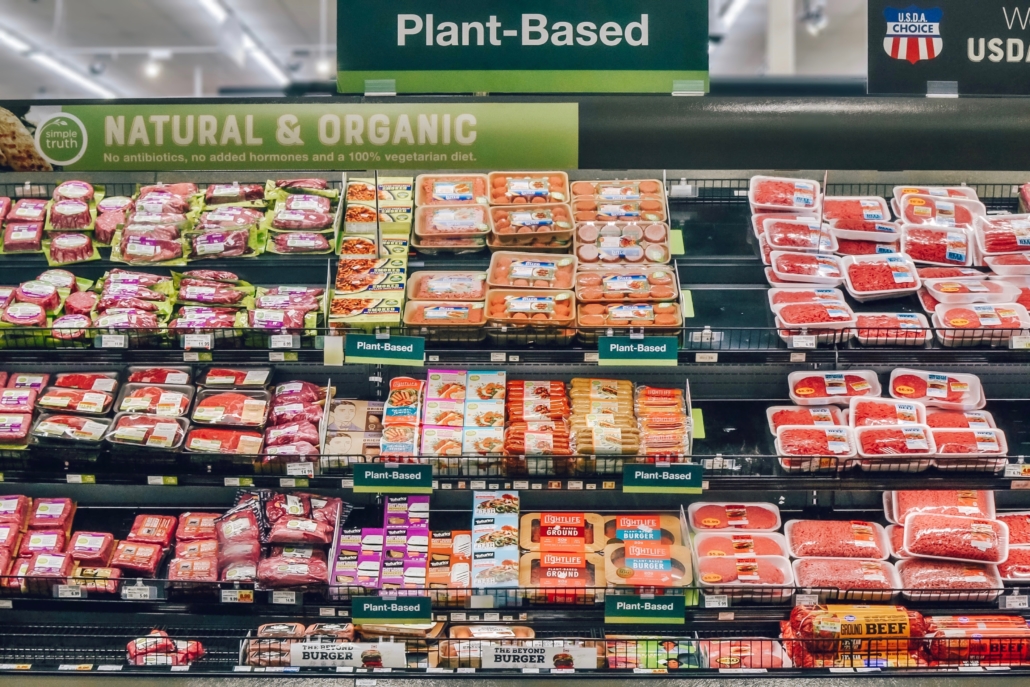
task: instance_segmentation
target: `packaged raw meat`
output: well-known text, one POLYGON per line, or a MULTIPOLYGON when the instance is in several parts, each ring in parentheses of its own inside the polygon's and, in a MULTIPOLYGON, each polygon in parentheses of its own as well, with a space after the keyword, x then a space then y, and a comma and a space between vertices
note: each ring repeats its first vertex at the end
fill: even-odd
POLYGON ((278 544, 301 544, 328 545, 331 541, 333 534, 333 527, 326 523, 299 517, 287 516, 275 521, 269 536, 269 543, 278 544))
POLYGON ((110 420, 72 415, 63 415, 45 414, 40 417, 32 431, 32 435, 38 438, 63 442, 65 441, 95 443, 101 440, 109 428, 110 420))
POLYGON ((322 407, 312 403, 304 403, 287 400, 281 402, 273 399, 273 406, 269 415, 269 422, 274 426, 300 422, 319 423, 323 417, 324 411, 322 407))
POLYGON ((805 326, 817 325, 829 329, 837 329, 854 326, 856 321, 856 315, 849 306, 842 301, 820 301, 809 303, 788 302, 774 306, 773 311, 781 325, 805 326))
POLYGON ((856 318, 856 337, 861 345, 889 345, 922 346, 929 342, 934 337, 929 323, 924 315, 916 313, 859 313, 856 318))
POLYGON ((51 595, 57 585, 63 584, 72 571, 73 561, 70 555, 62 553, 39 552, 33 555, 28 561, 24 582, 25 590, 30 594, 42 594, 51 595))
POLYGON ((177 525, 177 517, 168 515, 143 514, 136 517, 127 537, 129 541, 157 544, 165 548, 170 545, 177 525))
POLYGON ((24 446, 28 441, 28 437, 32 422, 32 418, 31 414, 0 412, 0 446, 24 446))
POLYGON ((770 257, 773 274, 781 281, 839 286, 843 282, 844 270, 840 259, 832 255, 819 255, 806 253, 779 251, 772 251, 770 257))
POLYGON ((114 444, 121 444, 167 450, 176 450, 181 446, 186 435, 188 423, 184 418, 172 418, 155 415, 143 415, 132 413, 120 413, 115 416, 110 431, 105 435, 105 439, 114 444))
POLYGON ((185 444, 187 451, 206 453, 246 454, 260 454, 263 444, 263 436, 259 433, 217 428, 194 428, 189 431, 185 444))
POLYGON ((335 528, 337 523, 344 524, 354 508, 351 504, 343 502, 341 499, 334 497, 325 497, 312 494, 310 497, 312 512, 311 516, 315 521, 324 522, 335 528))
POLYGON ((12 200, 8 197, 0 197, 0 221, 6 218, 11 209, 12 205, 12 200))
POLYGON ((275 233, 271 235, 268 245, 269 252, 282 254, 303 253, 319 253, 332 251, 332 247, 326 237, 322 234, 303 232, 292 232, 290 233, 275 233))
POLYGON ((273 217, 271 225, 273 229, 284 230, 311 231, 331 228, 334 220, 334 215, 329 213, 314 211, 290 210, 284 209, 276 212, 273 217))
POLYGON ((857 520, 845 521, 790 520, 785 523, 784 530, 788 542, 790 556, 796 558, 857 558, 875 560, 886 560, 889 555, 889 545, 884 528, 877 523, 857 520))
POLYGON ((152 630, 146 637, 138 638, 128 643, 127 648, 128 656, 130 660, 140 656, 155 653, 165 653, 175 650, 175 642, 169 638, 166 632, 159 630, 152 630))
POLYGON ((12 525, 19 529, 24 529, 27 524, 27 520, 32 507, 32 501, 29 497, 21 495, 4 495, 0 500, 0 523, 7 525, 12 525))
POLYGON ((826 220, 854 220, 866 222, 879 222, 890 221, 891 216, 888 204, 884 199, 878 196, 825 196, 823 200, 822 217, 826 220))
POLYGON ((97 306, 101 296, 91 291, 83 291, 69 295, 64 304, 64 313, 68 315, 90 315, 97 306))
POLYGON ((60 307, 61 297, 55 285, 39 280, 32 280, 20 284, 14 292, 14 302, 37 305, 49 312, 54 312, 60 307))
POLYGON ((895 398, 921 401, 928 407, 938 407, 951 410, 977 410, 984 406, 985 402, 979 379, 973 375, 957 373, 949 374, 902 368, 897 368, 892 371, 889 387, 890 395, 895 398))
POLYGON ((699 644, 706 659, 707 668, 723 670, 762 670, 788 668, 792 667, 792 663, 778 640, 757 638, 741 638, 729 640, 701 640, 699 644))
POLYGON ((916 262, 934 265, 947 265, 970 266, 973 260, 973 240, 969 231, 959 228, 936 227, 932 225, 902 224, 901 250, 916 262))
POLYGON ((35 407, 37 396, 37 392, 33 389, 27 388, 0 389, 0 411, 7 413, 32 413, 35 407))
POLYGON ((118 594, 121 577, 121 571, 115 568, 103 567, 81 566, 77 565, 73 569, 71 578, 68 579, 68 584, 80 586, 87 596, 95 594, 109 595, 118 594))
POLYGON ((55 387, 49 387, 39 397, 37 402, 41 407, 49 409, 59 409, 66 412, 93 415, 105 415, 113 403, 113 396, 107 392, 99 391, 87 391, 76 389, 66 389, 55 387))
POLYGON ((297 559, 285 558, 280 556, 262 560, 258 565, 257 578, 260 585, 265 588, 301 587, 315 585, 325 585, 328 581, 328 568, 326 562, 316 559, 310 559, 303 562, 297 559))
POLYGON ((693 540, 694 549, 698 557, 704 557, 708 556, 746 558, 757 556, 775 556, 786 557, 788 553, 787 543, 783 535, 778 533, 738 532, 728 533, 704 531, 696 534, 693 540))
POLYGON ((18 327, 41 327, 46 325, 47 321, 46 313, 42 307, 33 303, 26 303, 12 302, 3 310, 3 314, 0 318, 0 322, 6 323, 18 327))
POLYGON ((881 387, 876 372, 861 370, 852 370, 848 372, 793 372, 788 375, 789 395, 796 404, 804 406, 833 404, 848 405, 852 396, 866 396, 875 397, 880 395, 881 387))
POLYGON ((763 585, 792 587, 788 590, 766 591, 760 598, 767 602, 774 601, 783 593, 792 594, 794 581, 789 561, 785 558, 776 556, 757 556, 750 558, 720 557, 708 557, 697 559, 697 579, 702 590, 708 593, 733 593, 726 587, 754 586, 763 585))
POLYGON ((260 504, 255 500, 249 500, 238 504, 215 520, 215 527, 218 540, 222 547, 228 547, 237 544, 251 542, 258 543, 261 537, 261 529, 260 504))
POLYGON ((126 218, 124 214, 120 212, 110 212, 100 214, 96 219, 93 237, 96 244, 107 246, 112 243, 117 233, 125 227, 126 222, 126 218))
POLYGON ((1024 583, 1030 579, 1030 547, 1025 546, 1021 547, 1012 546, 1009 550, 1007 561, 998 565, 999 574, 1002 580, 1008 582, 1019 582, 1024 583))
POLYGON ((759 210, 783 211, 800 210, 809 210, 818 211, 821 207, 822 197, 819 181, 809 180, 760 176, 752 177, 749 184, 748 197, 752 212, 759 210))
POLYGON ((292 517, 309 518, 311 514, 311 500, 307 494, 291 494, 275 493, 269 498, 265 505, 265 512, 269 521, 273 523, 284 517, 292 517))
POLYGON ((919 298, 920 304, 924 312, 928 315, 933 315, 938 302, 922 287, 917 292, 917 297, 919 298))
POLYGON ((489 201, 487 175, 473 174, 460 175, 455 174, 423 174, 416 178, 416 206, 444 204, 473 204, 478 203, 485 204, 489 201))
POLYGON ((184 386, 158 386, 130 383, 124 387, 118 401, 117 411, 123 412, 146 413, 169 417, 177 417, 185 415, 189 407, 193 392, 192 387, 184 386))
MULTIPOLYGON (((129 264, 157 264, 173 262, 182 258, 184 253, 182 240, 175 238, 161 238, 151 235, 134 235, 125 233, 129 229, 122 231, 122 238, 118 245, 118 259, 129 264)), ((117 258, 112 254, 112 261, 117 258)))
POLYGON ((250 252, 248 244, 250 233, 247 229, 235 230, 222 229, 208 232, 190 237, 191 245, 191 256, 193 260, 213 258, 235 257, 250 252))
POLYGON ((926 415, 925 405, 917 401, 901 401, 892 399, 855 397, 851 399, 848 421, 850 427, 857 427, 877 425, 925 425, 926 415))
POLYGON ((102 567, 107 566, 115 547, 115 541, 112 534, 104 532, 88 532, 80 531, 73 534, 69 541, 67 552, 78 566, 102 567))
POLYGON ((695 502, 688 507, 688 518, 691 529, 696 532, 714 530, 744 530, 758 532, 772 532, 778 530, 781 524, 780 516, 778 507, 771 503, 719 502, 715 503, 695 502))
POLYGON ((248 291, 244 288, 236 287, 231 285, 214 283, 202 285, 184 283, 179 287, 178 300, 182 303, 189 303, 202 305, 228 307, 241 307, 245 305, 244 299, 248 297, 248 291))
POLYGON ((462 238, 484 236, 493 229, 492 218, 486 207, 481 205, 455 204, 457 205, 436 205, 418 208, 415 214, 414 231, 416 236, 423 238, 445 237, 462 238))
POLYGON ((217 518, 221 517, 221 513, 185 512, 179 516, 175 537, 178 542, 210 539, 216 537, 216 527, 215 522, 217 518))
POLYGON ((885 528, 890 544, 892 557, 900 559, 906 559, 912 557, 904 549, 904 529, 902 525, 890 524, 885 528))
POLYGON ((1022 617, 1001 615, 927 616, 927 645, 930 656, 946 665, 968 665, 973 662, 985 666, 1023 665, 1030 655, 1030 630, 1022 617))
POLYGON ((302 422, 266 428, 265 437, 265 447, 279 446, 300 442, 305 442, 316 448, 319 444, 319 434, 317 426, 309 422, 302 422))
POLYGON ((54 201, 50 209, 48 230, 91 230, 95 211, 91 211, 90 205, 80 200, 67 199, 54 201))
MULTIPOLYGON (((49 383, 50 377, 49 373, 12 373, 6 385, 7 388, 30 388, 40 392, 49 383)), ((6 379, 6 373, 3 374, 6 379)))
POLYGON ((4 225, 2 248, 4 253, 41 252, 42 248, 42 242, 44 227, 43 222, 9 222, 4 225))
POLYGON ((980 601, 985 602, 994 601, 1002 592, 1004 587, 996 565, 946 560, 932 560, 924 558, 910 558, 900 561, 896 566, 902 582, 903 596, 914 601, 947 602, 951 601, 974 602, 980 601))
MULTIPOLYGON (((178 542, 175 547, 175 559, 193 559, 211 556, 217 556, 219 546, 217 539, 201 539, 182 541, 178 542)), ((213 535, 213 526, 212 528, 212 537, 213 535)))
POLYGON ((134 383, 149 384, 189 385, 191 378, 191 370, 187 367, 148 367, 139 366, 130 367, 127 382, 134 383))
POLYGON ((938 454, 943 456, 954 455, 965 456, 992 455, 1003 456, 1008 454, 1007 440, 1003 431, 996 429, 969 430, 963 429, 934 429, 932 433, 937 447, 938 454))
POLYGON ((936 447, 930 429, 924 425, 908 425, 900 427, 866 426, 856 427, 855 432, 858 443, 858 450, 861 457, 876 457, 890 455, 923 456, 936 454, 936 447))
POLYGON ((127 329, 140 330, 155 330, 159 329, 158 321, 154 313, 132 309, 116 309, 109 314, 95 316, 93 325, 96 329, 116 331, 127 329))
POLYGON ((58 373, 53 382, 54 387, 94 391, 112 392, 118 387, 118 372, 104 372, 100 373, 58 373))
POLYGON ((408 281, 407 288, 407 293, 409 300, 431 301, 446 301, 451 300, 476 301, 486 299, 486 280, 487 276, 485 272, 451 271, 423 271, 412 274, 408 281))
POLYGON ((893 193, 893 197, 896 202, 900 202, 902 198, 906 195, 916 194, 921 195, 927 195, 940 198, 959 198, 973 200, 978 200, 978 196, 975 189, 964 185, 952 186, 899 186, 894 186, 893 193))
POLYGON ((63 530, 36 529, 28 531, 23 537, 18 552, 18 557, 30 557, 38 553, 64 553, 67 541, 67 533, 63 530))
POLYGON ((993 520, 927 513, 909 513, 904 522, 905 536, 904 547, 912 556, 920 558, 933 558, 954 561, 1001 563, 1008 558, 1008 529, 1004 522, 993 520))
POLYGON ((875 601, 882 602, 891 600, 901 587, 901 582, 894 565, 883 560, 863 560, 855 558, 845 558, 813 557, 796 560, 792 565, 796 586, 807 591, 820 590, 821 600, 875 601))
POLYGON ((763 228, 766 242, 772 250, 812 252, 834 252, 838 249, 837 240, 831 233, 828 226, 820 224, 818 220, 792 220, 769 218, 764 221, 763 228))
POLYGON ((96 203, 97 212, 102 213, 120 212, 124 214, 131 211, 135 205, 134 201, 129 196, 106 196, 96 203))
POLYGON ((1020 287, 1001 281, 976 280, 932 279, 924 282, 924 286, 929 294, 940 303, 949 304, 998 303, 1012 303, 1020 296, 1020 287))
POLYGON ((127 575, 151 578, 155 576, 162 557, 162 546, 155 544, 122 540, 118 543, 110 563, 111 567, 120 569, 123 573, 127 575))
POLYGON ((919 612, 897 606, 879 605, 843 605, 819 606, 795 606, 786 625, 794 639, 788 646, 799 646, 812 653, 835 655, 841 652, 894 652, 921 648, 926 630, 925 620, 919 612), (865 630, 874 626, 883 630, 866 635, 865 630))
POLYGON ((94 198, 94 187, 85 181, 72 180, 58 184, 53 193, 53 199, 56 201, 67 199, 74 200, 79 200, 87 202, 94 198))
POLYGON ((939 339, 944 346, 970 346, 985 343, 993 345, 1003 345, 1013 336, 1030 327, 1030 316, 1025 307, 1017 303, 992 304, 952 305, 941 303, 935 308, 934 321, 939 339))
POLYGON ((239 425, 259 427, 265 425, 270 397, 266 391, 245 391, 221 392, 211 389, 200 391, 191 417, 194 422, 205 424, 224 425, 239 425))
POLYGON ((92 325, 92 321, 87 315, 64 315, 53 320, 51 331, 52 335, 55 339, 66 340, 85 340, 89 329, 92 325))
POLYGON ((69 531, 76 508, 76 504, 71 499, 65 498, 36 498, 27 523, 28 529, 49 529, 69 531))
POLYGON ((45 200, 33 199, 19 199, 12 207, 6 218, 8 223, 15 222, 42 222, 46 219, 49 202, 45 200))
POLYGON ((996 425, 992 415, 986 411, 955 411, 936 408, 928 408, 926 416, 926 424, 932 428, 979 429, 994 429, 996 425))
POLYGON ((770 431, 774 436, 780 427, 789 425, 798 426, 813 426, 824 427, 846 425, 839 408, 835 406, 812 406, 808 407, 790 406, 770 406, 766 413, 769 424, 770 431))
POLYGON ((856 452, 855 443, 848 427, 830 427, 796 426, 785 425, 778 428, 775 445, 781 466, 788 471, 808 471, 844 469, 849 463, 847 459, 853 458, 856 452))
POLYGON ((849 256, 843 259, 843 267, 845 271, 845 285, 850 295, 861 302, 886 298, 893 298, 916 292, 922 284, 912 260, 903 255, 867 255, 865 256, 849 256))
POLYGON ((172 581, 207 582, 219 582, 219 569, 218 560, 214 555, 207 556, 181 559, 177 558, 170 561, 168 569, 168 579, 172 581))
POLYGON ((905 194, 899 201, 901 220, 918 225, 932 225, 973 229, 976 217, 986 217, 987 213, 984 205, 980 201, 953 197, 946 200, 937 196, 917 194, 905 194))
POLYGON ((972 491, 928 490, 926 491, 900 491, 888 492, 891 506, 888 519, 899 524, 903 523, 910 513, 973 517, 990 520, 995 519, 995 505, 992 491, 972 491))
POLYGON ((248 323, 251 328, 275 331, 296 331, 302 329, 305 323, 305 314, 302 309, 292 308, 284 309, 257 309, 248 311, 248 323))
MULTIPOLYGON (((274 188, 281 189, 289 193, 324 190, 328 189, 328 183, 325 179, 315 178, 300 178, 298 179, 274 180, 274 188)), ((333 191, 334 195, 337 192, 333 191)))
POLYGON ((244 228, 251 227, 259 223, 264 217, 264 213, 256 209, 233 206, 222 206, 212 211, 201 213, 196 229, 203 232, 220 228, 244 228))
POLYGON ((769 305, 771 309, 777 306, 800 303, 812 303, 844 301, 844 293, 836 288, 815 288, 793 287, 791 288, 771 288, 768 292, 769 305))
POLYGON ((259 184, 242 184, 234 182, 230 184, 212 184, 207 187, 204 200, 206 205, 215 205, 246 202, 262 201, 264 197, 264 187, 259 184))

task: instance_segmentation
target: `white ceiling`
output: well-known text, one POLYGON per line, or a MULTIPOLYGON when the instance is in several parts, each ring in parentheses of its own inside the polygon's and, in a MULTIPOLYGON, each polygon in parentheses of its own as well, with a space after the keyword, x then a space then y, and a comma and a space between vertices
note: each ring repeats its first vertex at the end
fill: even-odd
MULTIPOLYGON (((95 72, 90 78, 122 97, 187 97, 195 95, 195 69, 201 70, 202 95, 215 96, 224 88, 276 89, 276 81, 251 54, 241 68, 228 53, 239 52, 240 34, 232 32, 233 18, 219 26, 200 0, 0 0, 0 31, 4 29, 82 73, 95 72), (171 57, 152 60, 147 50, 171 49, 171 57), (161 72, 153 77, 146 75, 146 64, 157 61, 161 72)), ((315 70, 323 50, 335 72, 336 0, 326 0, 328 20, 323 33, 320 29, 320 0, 212 0, 221 4, 294 81, 307 82, 331 79, 315 70), (324 49, 319 46, 321 33, 327 38, 324 49)), ((865 74, 866 0, 827 0, 828 26, 814 37, 799 22, 796 33, 796 66, 799 76, 860 76, 865 74)), ((710 55, 712 76, 759 76, 765 72, 765 32, 767 0, 748 0, 728 34, 710 55)), ((0 99, 96 97, 88 91, 0 43, 0 99)))

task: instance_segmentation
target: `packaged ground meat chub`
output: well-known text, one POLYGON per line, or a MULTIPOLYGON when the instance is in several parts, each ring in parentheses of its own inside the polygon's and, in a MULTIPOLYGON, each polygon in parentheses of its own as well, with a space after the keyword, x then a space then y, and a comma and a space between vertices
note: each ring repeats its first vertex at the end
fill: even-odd
POLYGON ((70 555, 62 553, 47 553, 35 553, 29 560, 24 582, 25 590, 30 594, 50 594, 56 585, 65 583, 73 568, 73 561, 70 555))
POLYGON ((119 568, 125 576, 151 578, 155 576, 162 557, 163 551, 161 545, 148 543, 127 541, 122 540, 118 544, 110 563, 110 567, 119 568))
POLYGON ((202 558, 212 556, 217 557, 219 550, 219 545, 217 539, 198 539, 178 542, 175 547, 175 559, 182 559, 202 558))
POLYGON ((187 582, 217 582, 219 578, 219 566, 217 558, 213 556, 182 559, 176 558, 171 561, 168 568, 168 579, 172 581, 187 582))
POLYGON ((67 544, 67 533, 62 530, 31 530, 23 536, 18 553, 18 557, 30 557, 38 553, 63 553, 67 544))
POLYGON ((933 558, 947 560, 992 563, 1002 563, 1008 558, 1008 527, 1000 521, 947 515, 909 513, 904 522, 905 533, 904 548, 911 556, 922 558, 933 558))
POLYGON ((73 533, 69 541, 67 551, 78 566, 104 567, 108 565, 115 547, 115 541, 112 533, 100 532, 89 532, 81 531, 73 533))
POLYGON ((29 432, 32 425, 32 418, 31 414, 21 413, 10 413, 5 411, 0 413, 0 446, 23 446, 27 444, 29 432))
POLYGON ((944 664, 967 665, 972 662, 985 666, 1023 665, 1030 657, 1030 631, 1024 618, 1017 615, 962 615, 958 616, 927 616, 927 645, 930 656, 944 664))
POLYGON ((772 532, 778 530, 781 524, 779 508, 772 503, 719 502, 715 503, 695 502, 688 507, 688 518, 691 529, 697 532, 713 530, 743 530, 761 532, 772 532))
POLYGON ((7 222, 41 222, 45 221, 47 212, 48 201, 37 199, 20 199, 13 206, 7 216, 7 222))
POLYGON ((841 521, 791 520, 784 525, 784 531, 788 542, 790 555, 795 558, 823 557, 828 558, 852 558, 886 560, 889 556, 889 544, 883 527, 876 523, 856 520, 841 521))
POLYGON ((169 515, 158 515, 144 514, 136 517, 126 540, 137 542, 154 543, 166 548, 170 545, 177 525, 177 517, 169 515))

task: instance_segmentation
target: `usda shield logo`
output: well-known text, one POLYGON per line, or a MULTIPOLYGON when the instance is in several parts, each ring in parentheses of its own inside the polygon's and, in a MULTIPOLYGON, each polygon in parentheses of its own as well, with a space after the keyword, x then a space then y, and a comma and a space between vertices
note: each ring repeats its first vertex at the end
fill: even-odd
POLYGON ((35 135, 35 144, 38 151, 43 158, 53 166, 65 166, 73 164, 79 160, 85 153, 87 144, 87 134, 85 125, 78 117, 65 113, 56 113, 38 126, 35 135))
POLYGON ((908 61, 914 65, 917 61, 934 59, 941 53, 943 46, 940 30, 940 24, 943 12, 940 8, 923 9, 913 6, 903 9, 885 8, 884 13, 886 20, 886 35, 883 43, 885 52, 893 58, 908 61))

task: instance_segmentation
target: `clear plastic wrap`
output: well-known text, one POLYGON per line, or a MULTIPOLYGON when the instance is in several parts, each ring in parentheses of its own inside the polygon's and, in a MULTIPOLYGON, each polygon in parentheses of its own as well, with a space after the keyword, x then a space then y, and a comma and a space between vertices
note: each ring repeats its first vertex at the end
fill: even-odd
POLYGON ((790 520, 785 523, 784 530, 789 546, 790 555, 795 558, 854 558, 876 560, 886 560, 889 556, 889 544, 883 527, 876 523, 856 520, 847 521, 790 520))
POLYGON ((904 520, 905 537, 904 547, 912 556, 957 561, 996 563, 1004 562, 1008 555, 1008 528, 1004 523, 994 520, 925 513, 910 513, 904 520))

